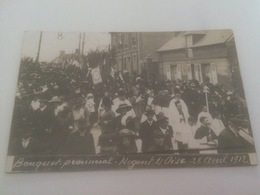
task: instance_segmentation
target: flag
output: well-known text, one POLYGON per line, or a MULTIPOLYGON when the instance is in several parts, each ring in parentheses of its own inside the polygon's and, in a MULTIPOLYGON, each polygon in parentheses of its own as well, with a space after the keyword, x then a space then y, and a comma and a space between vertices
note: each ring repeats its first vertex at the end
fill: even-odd
POLYGON ((102 83, 102 79, 99 67, 92 69, 92 73, 91 71, 92 75, 93 83, 96 84, 100 83, 101 81, 102 83))

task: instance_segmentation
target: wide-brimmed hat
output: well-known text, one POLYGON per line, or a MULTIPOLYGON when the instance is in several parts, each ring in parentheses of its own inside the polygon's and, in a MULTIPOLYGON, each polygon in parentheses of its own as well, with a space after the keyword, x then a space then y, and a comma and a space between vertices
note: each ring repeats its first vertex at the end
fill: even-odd
POLYGON ((127 129, 122 129, 121 131, 120 129, 119 136, 122 137, 133 137, 137 135, 132 131, 127 129))
POLYGON ((116 111, 117 113, 121 113, 123 109, 124 111, 124 109, 128 111, 129 111, 133 108, 132 107, 124 103, 122 104, 120 104, 116 111))
POLYGON ((62 99, 60 97, 56 96, 55 96, 51 98, 52 99, 47 102, 49 103, 58 103, 62 102, 62 99))

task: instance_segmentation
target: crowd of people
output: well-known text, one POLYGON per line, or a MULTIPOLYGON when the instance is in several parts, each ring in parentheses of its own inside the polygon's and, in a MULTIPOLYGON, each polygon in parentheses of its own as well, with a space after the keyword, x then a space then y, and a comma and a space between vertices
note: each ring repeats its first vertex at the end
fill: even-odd
POLYGON ((208 79, 203 84, 195 80, 185 81, 156 81, 150 78, 146 74, 136 75, 130 75, 127 71, 117 72, 98 84, 93 84, 90 67, 80 68, 73 66, 62 67, 49 64, 41 66, 27 59, 22 61, 18 81, 14 112, 10 140, 9 155, 95 155, 97 144, 100 148, 99 154, 104 155, 134 153, 169 153, 176 152, 180 153, 190 151, 198 152, 205 145, 209 148, 216 148, 220 152, 238 152, 252 150, 253 144, 246 104, 236 91, 227 90, 224 86, 212 85, 208 79), (100 129, 101 133, 95 145, 92 129, 100 129), (250 136, 244 136, 241 131, 250 136), (139 142, 141 147, 137 146, 139 142))

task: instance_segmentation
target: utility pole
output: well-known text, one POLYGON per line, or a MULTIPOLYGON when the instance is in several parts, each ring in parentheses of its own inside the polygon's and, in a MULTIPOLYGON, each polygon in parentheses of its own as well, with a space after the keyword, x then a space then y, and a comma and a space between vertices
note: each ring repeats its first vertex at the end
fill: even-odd
POLYGON ((40 37, 39 41, 38 50, 35 62, 38 64, 39 62, 40 52, 41 46, 42 34, 42 30, 40 33, 40 37))
POLYGON ((81 34, 80 32, 79 39, 79 55, 81 52, 81 34))
POLYGON ((83 34, 82 47, 82 55, 84 55, 84 51, 85 37, 85 31, 83 34))

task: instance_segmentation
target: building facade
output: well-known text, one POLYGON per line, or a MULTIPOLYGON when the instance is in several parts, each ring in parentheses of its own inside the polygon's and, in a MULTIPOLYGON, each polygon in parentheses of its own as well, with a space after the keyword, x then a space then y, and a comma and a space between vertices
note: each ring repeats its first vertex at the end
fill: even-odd
MULTIPOLYGON (((230 58, 238 57, 236 55, 230 56, 230 45, 234 45, 234 39, 233 34, 231 30, 214 30, 210 31, 192 31, 176 33, 171 39, 160 48, 157 51, 159 55, 160 61, 159 69, 160 75, 165 80, 186 80, 186 81, 195 79, 202 83, 208 80, 211 84, 223 84, 230 88, 232 87, 232 79, 231 73, 233 62, 238 60, 230 58)), ((232 50, 234 53, 234 46, 232 50)))
POLYGON ((131 73, 140 74, 143 70, 147 71, 147 74, 151 76, 151 75, 156 76, 158 75, 158 71, 159 57, 156 51, 164 44, 172 38, 175 32, 111 32, 111 46, 115 53, 116 63, 114 68, 118 71, 122 71, 126 70, 131 73))

